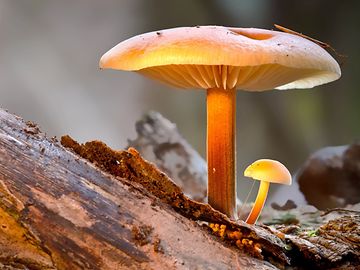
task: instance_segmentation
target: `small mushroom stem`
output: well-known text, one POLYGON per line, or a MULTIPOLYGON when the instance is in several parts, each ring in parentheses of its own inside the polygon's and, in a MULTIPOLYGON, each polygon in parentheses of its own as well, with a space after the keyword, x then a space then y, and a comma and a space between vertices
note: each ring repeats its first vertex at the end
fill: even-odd
POLYGON ((270 182, 266 181, 261 181, 256 199, 252 209, 249 215, 246 220, 246 223, 250 224, 254 224, 257 220, 261 212, 266 200, 268 191, 269 190, 270 182))
POLYGON ((225 214, 231 218, 236 218, 236 207, 235 154, 235 145, 236 89, 229 89, 213 88, 207 90, 207 151, 208 173, 208 202, 211 206, 225 214))

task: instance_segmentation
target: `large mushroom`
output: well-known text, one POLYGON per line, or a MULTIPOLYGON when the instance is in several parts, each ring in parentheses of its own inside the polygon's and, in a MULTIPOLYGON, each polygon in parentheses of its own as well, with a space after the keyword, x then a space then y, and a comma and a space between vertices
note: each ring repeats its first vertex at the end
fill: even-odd
POLYGON ((299 36, 277 31, 249 28, 233 28, 217 26, 198 26, 194 27, 182 27, 147 33, 133 37, 120 43, 103 55, 100 61, 100 67, 129 71, 134 71, 172 86, 189 89, 197 88, 206 89, 207 93, 207 151, 208 173, 208 201, 211 206, 235 219, 236 201, 235 154, 235 125, 236 89, 251 91, 261 91, 273 89, 307 88, 333 81, 339 78, 341 73, 338 63, 322 48, 313 42, 299 36))

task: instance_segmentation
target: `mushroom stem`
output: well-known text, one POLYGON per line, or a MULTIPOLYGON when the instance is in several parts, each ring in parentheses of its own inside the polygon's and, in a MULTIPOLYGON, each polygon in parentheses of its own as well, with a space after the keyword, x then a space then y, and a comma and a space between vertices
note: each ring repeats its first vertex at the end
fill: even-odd
POLYGON ((208 173, 208 202, 211 206, 225 214, 231 218, 236 218, 236 193, 235 170, 235 135, 236 89, 230 89, 212 88, 207 90, 207 151, 208 173))
POLYGON ((246 223, 250 224, 254 224, 257 220, 265 203, 267 197, 268 189, 269 191, 270 182, 266 181, 261 181, 256 199, 252 209, 249 215, 246 220, 246 223))

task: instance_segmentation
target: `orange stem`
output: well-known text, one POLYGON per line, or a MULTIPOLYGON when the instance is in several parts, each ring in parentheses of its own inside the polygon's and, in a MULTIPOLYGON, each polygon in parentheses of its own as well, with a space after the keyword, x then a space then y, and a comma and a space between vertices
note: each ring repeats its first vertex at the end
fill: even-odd
POLYGON ((236 202, 235 159, 235 135, 236 89, 229 89, 213 88, 207 90, 207 151, 208 173, 208 202, 211 206, 225 214, 231 218, 236 218, 236 202))
POLYGON ((250 224, 254 224, 257 220, 265 203, 267 197, 268 189, 269 191, 270 182, 265 181, 261 181, 256 199, 252 209, 249 215, 246 220, 246 223, 250 224))

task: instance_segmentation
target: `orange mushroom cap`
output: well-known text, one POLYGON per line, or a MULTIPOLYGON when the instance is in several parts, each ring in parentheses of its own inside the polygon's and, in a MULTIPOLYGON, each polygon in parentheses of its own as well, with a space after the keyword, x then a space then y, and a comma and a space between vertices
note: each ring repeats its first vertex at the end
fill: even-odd
POLYGON ((217 26, 198 26, 196 27, 182 27, 147 33, 133 37, 120 43, 103 55, 100 61, 100 67, 140 72, 145 75, 179 88, 217 88, 230 89, 234 88, 252 91, 259 91, 272 89, 309 88, 336 80, 342 75, 338 64, 327 51, 315 43, 299 36, 283 32, 251 28, 232 28, 217 26))
POLYGON ((261 159, 254 162, 246 168, 244 172, 244 176, 253 178, 253 179, 261 181, 265 181, 273 183, 291 185, 292 181, 291 175, 287 168, 281 163, 279 161, 268 159, 261 159))

